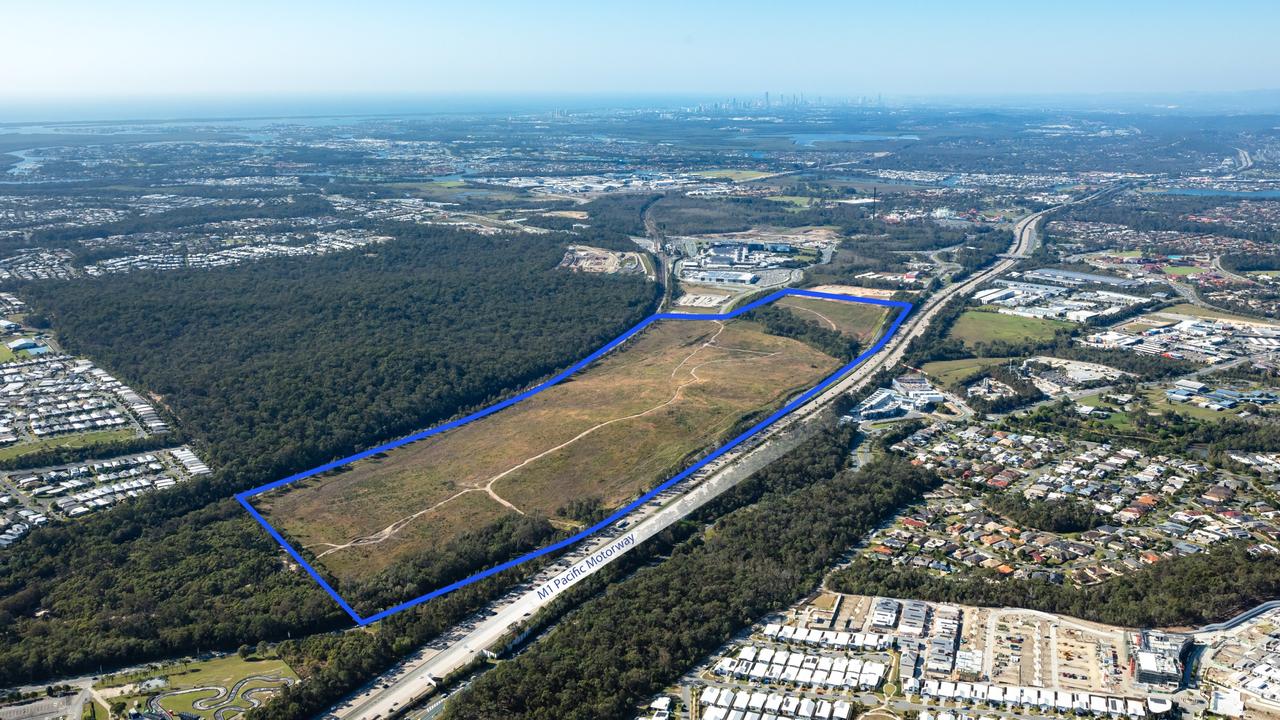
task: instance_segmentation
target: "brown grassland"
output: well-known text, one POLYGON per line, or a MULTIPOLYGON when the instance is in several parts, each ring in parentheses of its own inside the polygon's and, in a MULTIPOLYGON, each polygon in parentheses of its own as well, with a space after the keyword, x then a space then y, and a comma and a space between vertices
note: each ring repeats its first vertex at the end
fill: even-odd
MULTIPOLYGON (((772 335, 752 321, 667 321, 657 322, 613 352, 563 382, 498 413, 336 471, 297 482, 254 501, 270 522, 316 557, 321 570, 343 582, 366 578, 407 556, 439 549, 465 531, 478 529, 511 513, 542 515, 565 527, 573 523, 556 514, 574 499, 596 497, 608 508, 616 508, 685 468, 697 454, 725 440, 747 420, 770 412, 838 367, 841 362, 801 342, 772 335)), ((814 299, 829 321, 858 333, 875 331, 882 316, 849 311, 868 307, 814 299)))
POLYGON ((811 321, 816 321, 823 326, 856 338, 865 345, 869 344, 880 331, 884 320, 888 314, 886 307, 870 304, 794 296, 789 296, 776 301, 777 306, 788 308, 800 318, 811 321))

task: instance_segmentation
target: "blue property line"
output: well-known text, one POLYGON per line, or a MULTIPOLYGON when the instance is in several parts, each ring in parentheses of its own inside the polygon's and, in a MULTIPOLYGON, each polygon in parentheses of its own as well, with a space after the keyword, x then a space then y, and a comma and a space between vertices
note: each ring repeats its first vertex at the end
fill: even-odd
POLYGON ((519 394, 461 418, 237 494, 236 498, 259 524, 297 561, 358 625, 366 625, 468 585, 523 563, 574 544, 622 518, 670 487, 683 480, 796 409, 829 387, 850 371, 884 348, 897 331, 913 307, 910 303, 797 289, 782 289, 731 312, 720 314, 674 313, 655 313, 587 357, 542 383, 519 394), (360 616, 248 501, 252 497, 296 481, 335 469, 469 423, 502 410, 557 384, 582 369, 658 320, 729 320, 786 296, 794 296, 851 302, 898 308, 898 314, 876 343, 850 362, 838 369, 818 384, 679 474, 664 482, 596 524, 562 540, 367 617, 360 616))

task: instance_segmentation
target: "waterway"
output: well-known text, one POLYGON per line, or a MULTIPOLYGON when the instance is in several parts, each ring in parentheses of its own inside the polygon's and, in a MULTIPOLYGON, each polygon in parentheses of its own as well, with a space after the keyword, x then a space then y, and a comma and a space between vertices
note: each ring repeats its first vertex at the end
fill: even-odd
POLYGON ((8 174, 13 175, 26 175, 34 171, 46 158, 35 154, 38 150, 17 150, 6 153, 19 158, 19 162, 15 164, 7 170, 8 174))
POLYGON ((897 135, 854 133, 794 133, 787 136, 797 145, 811 147, 818 143, 861 142, 886 141, 899 141, 920 140, 917 135, 897 135))
POLYGON ((1264 190, 1254 191, 1232 190, 1209 188, 1169 188, 1159 191, 1160 194, 1213 197, 1226 197, 1248 199, 1280 199, 1280 190, 1264 190))

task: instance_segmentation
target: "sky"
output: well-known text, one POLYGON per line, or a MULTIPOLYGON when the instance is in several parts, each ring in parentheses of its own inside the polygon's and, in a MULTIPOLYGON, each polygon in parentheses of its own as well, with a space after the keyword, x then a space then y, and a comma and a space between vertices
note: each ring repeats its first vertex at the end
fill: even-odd
POLYGON ((884 95, 888 97, 1255 90, 1280 87, 1280 1, 1134 0, 1043 2, 891 0, 685 1, 438 0, 5 0, 0 10, 6 29, 0 47, 0 105, 15 107, 164 98, 531 94, 689 95, 715 99, 774 92, 845 97, 884 95))

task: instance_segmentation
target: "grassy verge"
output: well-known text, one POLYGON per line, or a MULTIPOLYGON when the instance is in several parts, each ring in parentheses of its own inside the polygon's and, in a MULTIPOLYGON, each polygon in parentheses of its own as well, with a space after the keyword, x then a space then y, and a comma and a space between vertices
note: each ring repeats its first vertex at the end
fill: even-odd
POLYGON ((45 450, 57 448, 74 448, 103 443, 117 442, 129 439, 135 436, 134 430, 108 430, 64 436, 33 441, 0 448, 0 461, 16 459, 45 450))
POLYGON ((921 369, 926 375, 940 384, 946 385, 961 383, 978 374, 987 368, 1005 363, 1009 358, 967 358, 958 360, 936 361, 924 364, 921 369))

